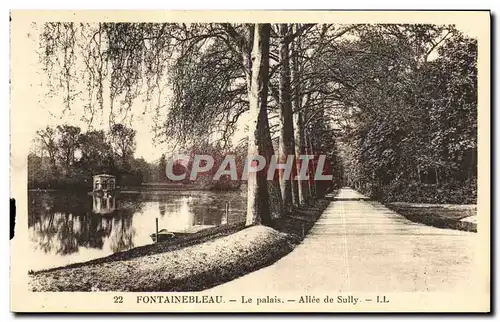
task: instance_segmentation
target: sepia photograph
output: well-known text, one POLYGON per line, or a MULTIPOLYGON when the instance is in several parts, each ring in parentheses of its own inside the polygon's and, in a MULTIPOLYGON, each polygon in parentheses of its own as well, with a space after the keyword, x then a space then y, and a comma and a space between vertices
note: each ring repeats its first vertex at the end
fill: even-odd
POLYGON ((210 12, 153 12, 149 13, 13 11, 11 17, 11 197, 16 199, 16 233, 11 242, 12 305, 14 311, 104 310, 109 311, 207 311, 338 312, 347 311, 490 312, 489 112, 490 16, 489 11, 463 12, 313 12, 210 12))

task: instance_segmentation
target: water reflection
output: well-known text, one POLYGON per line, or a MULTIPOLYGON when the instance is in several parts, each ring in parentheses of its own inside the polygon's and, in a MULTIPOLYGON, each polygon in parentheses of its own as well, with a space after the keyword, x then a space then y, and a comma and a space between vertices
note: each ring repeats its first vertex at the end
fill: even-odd
POLYGON ((112 196, 100 197, 102 196, 93 196, 93 211, 94 213, 103 215, 110 214, 114 212, 116 208, 116 197, 112 196))
POLYGON ((232 192, 225 193, 205 192, 176 192, 158 195, 124 195, 106 198, 72 193, 50 192, 29 192, 28 220, 30 241, 33 252, 31 269, 47 268, 91 259, 151 243, 150 234, 155 231, 155 218, 159 218, 159 228, 181 233, 193 233, 205 228, 244 220, 244 206, 246 201, 244 194, 232 192), (226 202, 229 202, 229 213, 225 212, 226 202))

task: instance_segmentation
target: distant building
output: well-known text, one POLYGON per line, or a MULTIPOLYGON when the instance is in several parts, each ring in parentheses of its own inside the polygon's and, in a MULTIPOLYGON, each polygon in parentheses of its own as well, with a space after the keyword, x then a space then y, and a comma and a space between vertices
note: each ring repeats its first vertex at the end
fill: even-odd
POLYGON ((94 175, 93 178, 93 191, 111 191, 116 189, 116 180, 115 176, 107 174, 100 174, 98 175, 94 175))

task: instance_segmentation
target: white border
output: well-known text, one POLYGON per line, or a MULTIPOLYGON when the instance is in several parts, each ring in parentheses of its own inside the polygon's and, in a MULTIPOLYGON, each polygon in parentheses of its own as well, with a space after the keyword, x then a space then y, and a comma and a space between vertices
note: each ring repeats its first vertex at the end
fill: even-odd
MULTIPOLYGON (((53 0, 40 2, 31 0, 19 0, 13 3, 11 8, 2 10, 0 21, 0 35, 3 45, 0 49, 0 54, 3 62, 1 72, 3 83, 0 90, 3 106, 0 110, 0 151, 4 151, 0 159, 2 163, 0 172, 1 178, 0 185, 4 203, 6 205, 9 192, 9 170, 10 158, 7 152, 9 148, 9 85, 8 81, 9 69, 9 36, 8 9, 168 9, 172 10, 229 9, 330 9, 326 5, 335 5, 335 9, 476 9, 492 9, 494 14, 498 12, 499 1, 483 1, 479 0, 471 1, 441 1, 431 0, 409 1, 343 1, 329 2, 317 0, 297 1, 286 1, 282 0, 272 1, 254 0, 245 2, 223 1, 219 0, 207 1, 181 1, 177 2, 144 0, 138 1, 119 1, 120 7, 116 7, 111 1, 107 2, 100 0, 88 0, 81 2, 57 1, 53 0)), ((1 248, 5 264, 1 266, 1 289, 4 294, 2 304, 2 320, 10 320, 15 318, 9 311, 10 306, 9 277, 9 268, 7 264, 9 251, 9 244, 4 239, 1 248)), ((4 221, 1 225, 6 233, 9 226, 8 211, 4 205, 4 214, 0 217, 4 221)), ((194 316, 194 318, 229 319, 236 319, 234 316, 219 317, 215 316, 210 317, 194 316)), ((56 317, 50 316, 39 316, 40 321, 51 321, 56 317)), ((421 316, 414 320, 426 320, 440 317, 439 316, 421 316)), ((134 321, 142 321, 144 317, 134 316, 126 319, 134 321)), ((104 320, 104 317, 86 316, 85 319, 104 320)), ((300 316, 298 320, 312 320, 314 317, 300 316)), ((336 320, 343 320, 349 318, 341 316, 331 316, 336 320)), ((498 98, 494 96, 493 108, 498 106, 498 98)), ((495 38, 494 43, 498 43, 498 32, 492 32, 495 38)), ((500 117, 497 111, 494 122, 498 125, 500 117)), ((500 200, 500 194, 497 190, 493 199, 500 200)), ((68 316, 56 318, 65 321, 73 317, 68 316)), ((182 317, 169 316, 169 320, 178 320, 182 317)), ((499 92, 498 81, 492 93, 499 92)), ((268 320, 272 317, 253 317, 262 320, 268 320)), ((364 317, 357 316, 348 320, 356 320, 364 317)), ((497 63, 493 75, 497 75, 498 67, 497 63)), ((403 321, 404 317, 398 316, 394 319, 403 321)), ((498 240, 493 233, 496 247, 498 240)), ((497 307, 498 296, 493 306, 497 307)), ((498 229, 498 218, 494 228, 498 229)), ((497 130, 493 127, 494 134, 496 135, 497 130)), ((470 317, 466 320, 479 319, 470 317)), ((495 178, 495 185, 499 182, 495 178)), ((493 60, 497 55, 492 55, 493 60)), ((166 318, 156 316, 156 318, 166 318)), ((387 317, 378 317, 384 319, 387 317)))

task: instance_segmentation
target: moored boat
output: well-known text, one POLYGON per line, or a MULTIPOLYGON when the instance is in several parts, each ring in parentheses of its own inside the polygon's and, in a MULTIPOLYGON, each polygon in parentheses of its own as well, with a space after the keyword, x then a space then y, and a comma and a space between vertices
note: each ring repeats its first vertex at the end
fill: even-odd
POLYGON ((167 229, 160 229, 162 230, 158 231, 158 237, 156 233, 151 234, 150 236, 154 243, 155 242, 160 242, 168 240, 175 238, 175 234, 166 230, 167 229))

